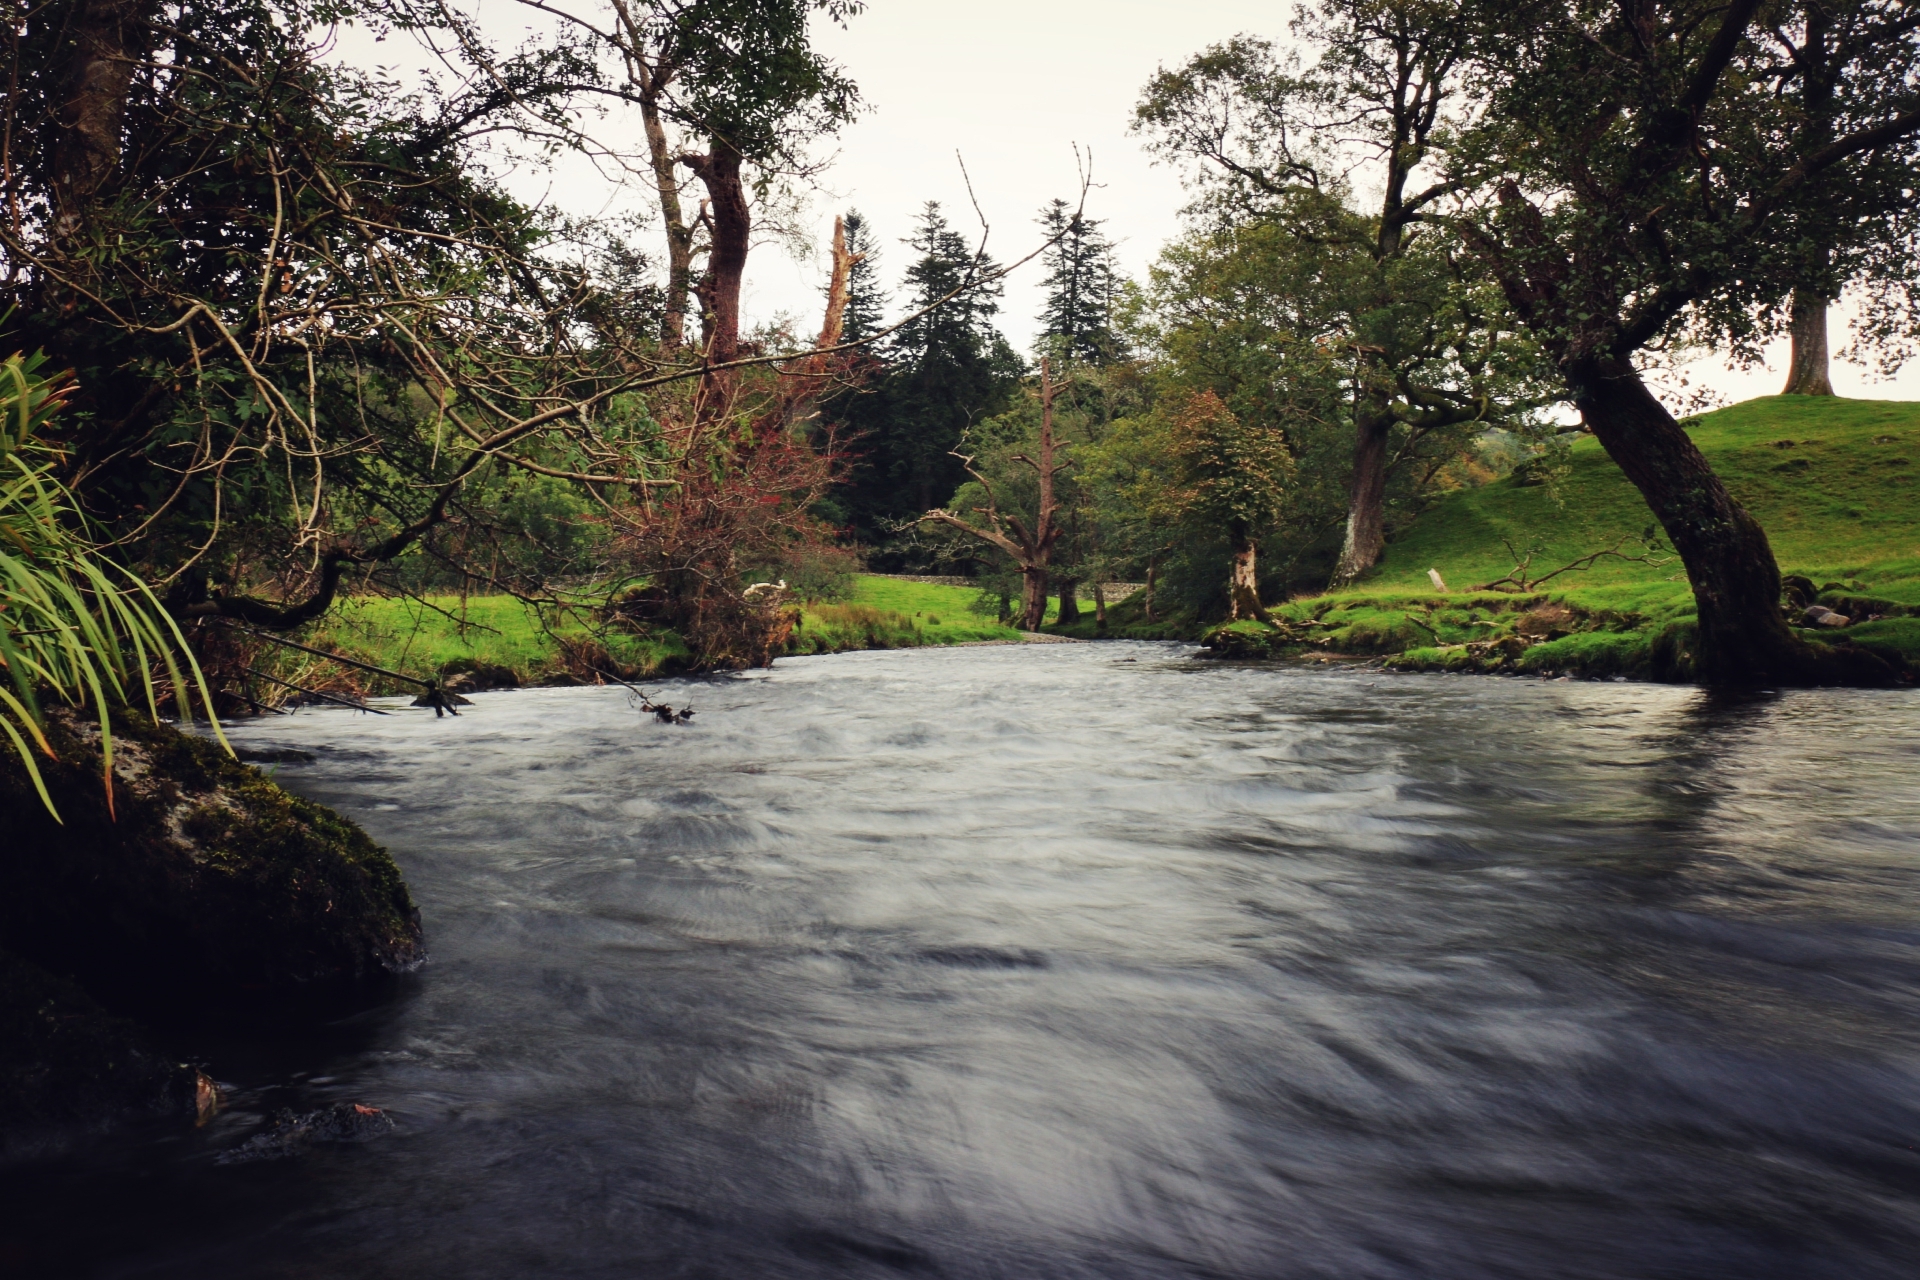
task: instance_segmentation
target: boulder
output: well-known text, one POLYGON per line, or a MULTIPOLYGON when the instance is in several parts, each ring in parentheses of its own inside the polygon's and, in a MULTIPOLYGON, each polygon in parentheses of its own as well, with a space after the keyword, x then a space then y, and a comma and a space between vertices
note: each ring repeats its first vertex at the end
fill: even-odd
POLYGON ((206 1011, 309 995, 333 1000, 417 965, 423 958, 419 917, 396 863, 355 825, 319 804, 292 795, 212 741, 127 712, 116 714, 111 804, 102 769, 97 725, 67 711, 49 714, 48 735, 58 757, 38 762, 60 817, 48 813, 12 752, 0 752, 0 814, 5 816, 5 838, 0 840, 0 945, 54 972, 69 974, 107 1006, 147 1018, 169 1010, 206 1011))
POLYGON ((45 1152, 79 1135, 97 1134, 141 1120, 198 1120, 211 1116, 219 1097, 207 1076, 161 1051, 132 1023, 108 1013, 72 983, 7 953, 0 952, 0 1160, 20 1159, 45 1152))

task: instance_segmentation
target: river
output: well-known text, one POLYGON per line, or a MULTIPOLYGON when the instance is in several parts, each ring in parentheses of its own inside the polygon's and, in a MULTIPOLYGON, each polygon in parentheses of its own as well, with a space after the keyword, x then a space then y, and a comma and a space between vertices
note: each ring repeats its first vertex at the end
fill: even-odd
POLYGON ((13 1209, 71 1246, 75 1274, 133 1277, 885 1277, 1514 1277, 1912 1277, 1920 1241, 1920 694, 1817 691, 1724 700, 1687 688, 1222 665, 1178 646, 1118 643, 866 653, 780 662, 772 671, 650 687, 698 712, 684 728, 642 717, 619 688, 484 694, 458 719, 316 710, 236 728, 243 748, 307 753, 276 768, 284 784, 345 811, 395 852, 423 909, 432 959, 391 1003, 325 1028, 234 1040, 211 1061, 233 1102, 206 1130, 116 1143, 0 1181, 13 1209), (351 1099, 391 1110, 393 1135, 272 1164, 216 1165, 271 1112, 351 1099))

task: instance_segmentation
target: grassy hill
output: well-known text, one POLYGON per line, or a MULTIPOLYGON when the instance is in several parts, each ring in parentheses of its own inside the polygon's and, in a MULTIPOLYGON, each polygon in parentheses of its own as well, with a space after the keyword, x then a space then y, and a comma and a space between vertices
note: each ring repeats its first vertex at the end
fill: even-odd
MULTIPOLYGON (((1529 590, 1475 590, 1515 572, 1515 555, 1532 557, 1524 576, 1531 581, 1582 557, 1617 547, 1625 556, 1644 556, 1652 515, 1637 492, 1590 436, 1575 442, 1558 476, 1512 478, 1445 496, 1392 540, 1378 569, 1353 589, 1291 601, 1274 611, 1279 627, 1239 624, 1225 630, 1216 647, 1245 654, 1304 649, 1398 655, 1399 666, 1648 675, 1660 671, 1662 647, 1683 651, 1694 604, 1679 562, 1668 552, 1645 564, 1604 556, 1585 571, 1559 574, 1529 590), (1450 591, 1441 595, 1430 584, 1428 569, 1438 570, 1450 591)), ((1783 572, 1810 578, 1823 600, 1852 614, 1920 612, 1920 403, 1770 396, 1690 420, 1689 432, 1731 490, 1766 528, 1783 572)), ((1840 633, 1859 643, 1920 658, 1920 616, 1890 616, 1840 633)))
MULTIPOLYGON (((1879 594, 1920 604, 1920 403, 1781 396, 1754 400, 1694 419, 1689 433, 1733 493, 1765 527, 1783 571, 1822 581, 1855 578, 1876 584, 1879 594)), ((1538 544, 1535 573, 1626 539, 1628 551, 1653 518, 1639 495, 1590 436, 1573 444, 1566 474, 1556 483, 1527 485, 1512 479, 1448 496, 1397 538, 1361 591, 1430 590, 1425 571, 1435 566, 1455 589, 1501 577, 1513 567, 1500 538, 1523 550, 1538 544)), ((1636 587, 1654 589, 1671 580, 1683 591, 1677 564, 1663 568, 1604 561, 1558 588, 1636 587)))

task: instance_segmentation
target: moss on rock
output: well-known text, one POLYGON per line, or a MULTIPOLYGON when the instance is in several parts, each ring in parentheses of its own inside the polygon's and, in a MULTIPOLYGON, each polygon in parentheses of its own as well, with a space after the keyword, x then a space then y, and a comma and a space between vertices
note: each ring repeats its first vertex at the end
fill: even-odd
POLYGON ((419 916, 395 863, 356 826, 325 807, 289 794, 215 744, 127 711, 116 718, 112 810, 108 809, 96 727, 70 715, 54 713, 47 728, 58 758, 40 764, 62 821, 46 813, 16 759, 0 759, 0 812, 6 815, 6 839, 0 842, 0 944, 56 971, 75 974, 91 993, 116 1006, 146 1009, 158 1003, 203 1008, 254 996, 339 990, 411 968, 422 959, 419 916))

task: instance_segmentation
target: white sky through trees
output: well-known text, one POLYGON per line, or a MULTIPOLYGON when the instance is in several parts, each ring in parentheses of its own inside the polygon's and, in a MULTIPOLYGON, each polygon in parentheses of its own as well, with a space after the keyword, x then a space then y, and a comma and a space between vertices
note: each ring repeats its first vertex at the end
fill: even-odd
MULTIPOLYGON (((895 289, 911 252, 901 243, 925 200, 940 200, 955 228, 976 241, 980 232, 955 155, 962 155, 991 230, 989 253, 1005 264, 1037 247, 1037 212, 1050 198, 1077 199, 1075 144, 1093 157, 1088 216, 1104 220, 1125 274, 1140 278, 1162 244, 1180 232, 1179 212, 1189 198, 1173 169, 1153 165, 1126 129, 1139 91, 1159 65, 1175 65, 1207 45, 1246 31, 1286 44, 1290 5, 1263 0, 873 0, 844 30, 820 21, 815 46, 844 67, 861 89, 867 110, 840 136, 800 222, 815 246, 825 246, 834 215, 852 206, 867 216, 881 245, 881 279, 895 289)), ((761 242, 750 260, 743 308, 748 325, 787 315, 804 336, 816 328, 826 267, 821 253, 799 262, 778 243, 761 242)), ((553 199, 582 214, 655 213, 644 181, 617 188, 574 160, 549 173, 520 170, 510 183, 524 199, 553 199)), ((1784 381, 1787 349, 1781 340, 1762 369, 1732 370, 1723 356, 1691 361, 1684 376, 1728 402, 1777 392, 1784 381)), ((1030 348, 1040 307, 1041 264, 1033 262, 1007 281, 999 323, 1017 348, 1030 348)), ((1888 382, 1836 357, 1832 380, 1841 396, 1920 400, 1920 361, 1888 382)), ((399 39, 379 45, 346 31, 337 50, 343 61, 419 66, 399 39)), ((537 14, 508 0, 476 0, 481 20, 509 45, 537 14)), ((1844 303, 1832 316, 1831 343, 1837 352, 1848 342, 1844 303)))

